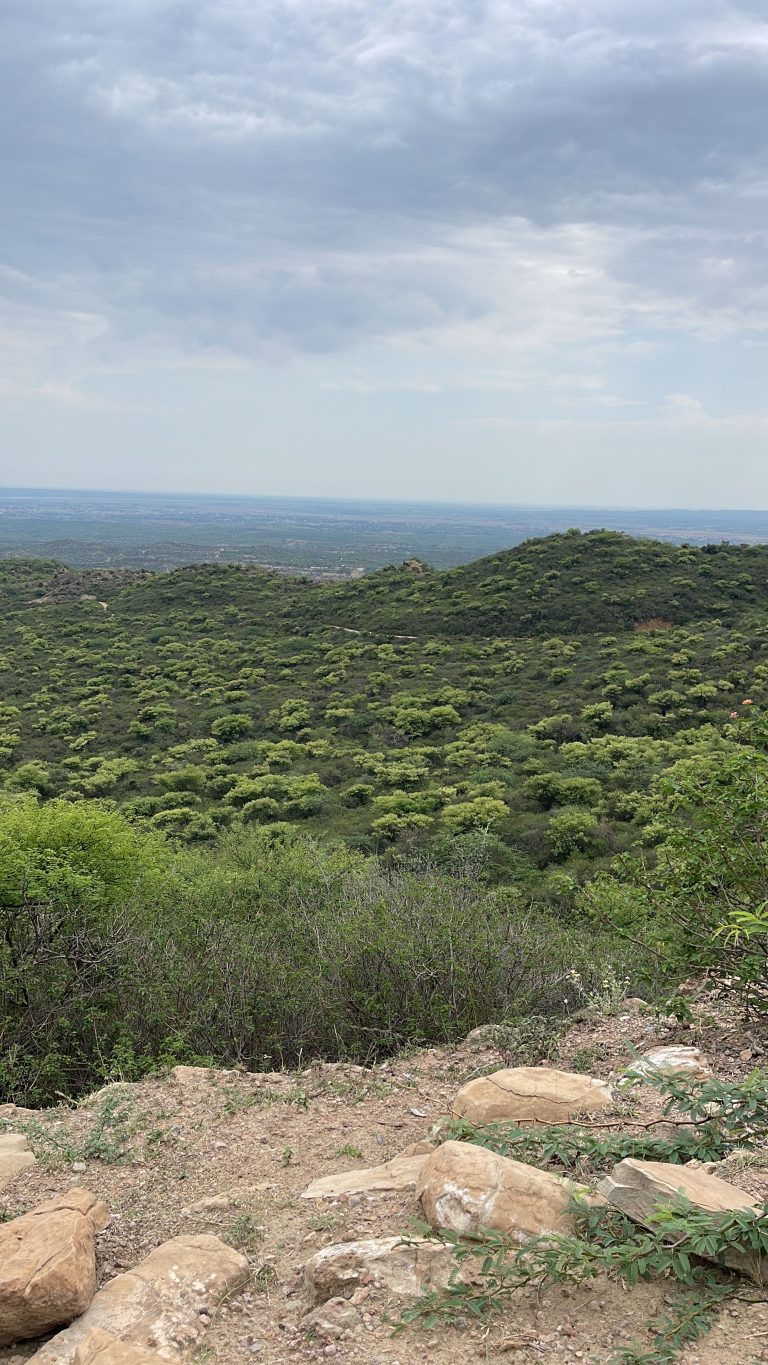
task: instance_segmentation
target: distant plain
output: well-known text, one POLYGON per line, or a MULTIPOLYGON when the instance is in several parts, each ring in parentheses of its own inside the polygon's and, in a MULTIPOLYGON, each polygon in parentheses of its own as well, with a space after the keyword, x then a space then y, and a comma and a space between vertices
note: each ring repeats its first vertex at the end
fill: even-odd
POLYGON ((75 567, 123 567, 162 570, 198 562, 247 563, 321 577, 357 575, 416 556, 440 569, 466 563, 529 539, 574 527, 584 530, 606 528, 672 542, 698 544, 727 540, 742 543, 768 543, 768 511, 525 506, 261 497, 244 497, 0 488, 0 557, 44 557, 75 567))

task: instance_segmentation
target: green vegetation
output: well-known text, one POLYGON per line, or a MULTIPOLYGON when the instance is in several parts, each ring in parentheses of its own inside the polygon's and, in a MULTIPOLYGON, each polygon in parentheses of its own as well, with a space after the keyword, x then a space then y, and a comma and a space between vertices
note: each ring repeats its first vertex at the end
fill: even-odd
POLYGON ((669 993, 694 968, 759 1008, 765 998, 768 884, 765 857, 766 736, 751 716, 768 680, 768 546, 666 546, 609 532, 567 532, 443 573, 414 561, 355 582, 317 584, 248 567, 202 565, 161 574, 67 569, 46 560, 0 562, 0 1095, 26 1101, 80 1093, 99 1080, 202 1057, 259 1068, 315 1054, 363 1059, 411 1042, 454 1039, 481 1022, 504 1022, 519 1030, 530 1015, 556 1017, 611 992, 669 993))

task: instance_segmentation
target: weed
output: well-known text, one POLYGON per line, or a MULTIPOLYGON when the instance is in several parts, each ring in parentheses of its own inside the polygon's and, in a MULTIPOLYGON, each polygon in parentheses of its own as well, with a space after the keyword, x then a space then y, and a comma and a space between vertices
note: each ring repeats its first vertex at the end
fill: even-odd
POLYGON ((587 1045, 576 1050, 570 1059, 570 1066, 573 1071, 586 1074, 591 1074, 592 1070, 598 1065, 604 1055, 599 1047, 592 1045, 587 1045))
POLYGON ((244 1210, 236 1216, 232 1223, 223 1235, 223 1239, 230 1245, 246 1253, 253 1253, 258 1245, 263 1239, 263 1229, 258 1223, 254 1215, 244 1210))
POLYGON ((271 1287, 277 1283, 277 1273, 273 1265, 269 1262, 265 1262, 259 1268, 254 1271, 252 1283, 254 1288, 259 1292, 268 1292, 271 1287))
POLYGON ((340 1158, 347 1157, 354 1159, 359 1159, 363 1158, 363 1153, 361 1149, 353 1144, 347 1143, 342 1146, 336 1151, 335 1155, 340 1158))
POLYGON ((57 1133, 36 1118, 19 1125, 19 1130, 27 1135, 36 1157, 44 1166, 51 1168, 80 1161, 97 1160, 109 1164, 120 1164, 129 1159, 131 1139, 142 1125, 134 1119, 130 1104, 112 1093, 105 1098, 90 1127, 83 1135, 75 1139, 57 1133))
POLYGON ((345 1224, 348 1218, 348 1211, 340 1208, 314 1215, 308 1219, 308 1225, 311 1230, 319 1232, 328 1232, 333 1231, 345 1224))

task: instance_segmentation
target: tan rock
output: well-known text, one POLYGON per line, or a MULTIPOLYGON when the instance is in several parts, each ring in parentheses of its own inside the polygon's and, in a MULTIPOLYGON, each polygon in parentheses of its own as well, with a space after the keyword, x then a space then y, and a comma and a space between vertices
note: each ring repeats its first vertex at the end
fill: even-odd
POLYGON ((581 1074, 540 1067, 522 1067, 501 1070, 470 1081, 456 1095, 452 1108, 452 1114, 479 1126, 500 1121, 511 1121, 521 1124, 555 1124, 567 1122, 574 1116, 610 1107, 613 1101, 610 1087, 607 1083, 581 1074))
POLYGON ((301 1326, 303 1332, 309 1330, 328 1340, 340 1339, 350 1333, 357 1333, 363 1328, 360 1315, 354 1306, 343 1297, 334 1297, 313 1309, 302 1319, 301 1326))
POLYGON ((470 1031, 465 1039, 465 1045, 471 1049, 480 1050, 486 1048, 501 1050, 513 1046, 519 1036, 514 1026, 495 1024, 485 1024, 477 1027, 470 1031))
POLYGON ((323 1303, 363 1284, 377 1282, 394 1295, 407 1297, 420 1295, 425 1290, 445 1289, 456 1263, 449 1245, 420 1236, 407 1239, 393 1236, 388 1238, 366 1239, 329 1246, 316 1253, 306 1264, 304 1270, 305 1290, 312 1304, 323 1303))
POLYGON ((416 1192, 427 1220, 437 1230, 448 1230, 464 1235, 475 1234, 484 1228, 499 1231, 522 1243, 534 1236, 551 1233, 569 1233, 573 1227, 569 1209, 572 1198, 581 1189, 573 1182, 499 1155, 471 1143, 448 1141, 438 1148, 425 1164, 416 1192))
POLYGON ((31 1212, 0 1226, 0 1346, 36 1337, 71 1321, 86 1309, 94 1295, 96 1283, 95 1236, 108 1222, 106 1206, 87 1191, 74 1189, 64 1196, 47 1201, 31 1212))
POLYGON ((326 1176, 314 1181, 300 1196, 305 1199, 334 1198, 344 1194, 384 1193, 414 1189, 424 1164, 434 1148, 431 1143, 424 1141, 415 1144, 388 1162, 374 1167, 326 1176))
POLYGON ((686 1075, 693 1078, 704 1079, 711 1077, 712 1073, 709 1063, 702 1052, 697 1047, 678 1045, 667 1045, 651 1049, 635 1060, 627 1070, 628 1076, 643 1077, 655 1072, 664 1075, 686 1075))
POLYGON ((211 1068, 189 1066, 180 1064, 172 1068, 169 1074, 169 1080, 175 1084, 184 1087, 197 1087, 208 1084, 214 1081, 217 1074, 215 1070, 211 1068))
MULTIPOLYGON (((660 1208, 674 1202, 681 1194, 699 1211, 715 1214, 762 1207, 752 1196, 699 1167, 627 1158, 617 1164, 598 1186, 600 1192, 609 1202, 634 1221, 649 1229, 653 1227, 653 1215, 660 1208)), ((762 1284, 768 1279, 768 1266, 760 1257, 733 1252, 725 1258, 726 1263, 762 1284)))
POLYGON ((199 1341, 203 1330, 200 1323, 200 1310, 215 1306, 223 1296, 243 1283, 248 1273, 248 1260, 214 1235, 178 1236, 158 1247, 133 1269, 110 1280, 95 1296, 88 1311, 39 1350, 33 1358, 37 1365, 73 1365, 76 1352, 92 1330, 98 1328, 136 1347, 157 1351, 163 1358, 177 1362, 185 1358, 199 1341))
POLYGON ((135 1346, 99 1329, 93 1329, 83 1340, 76 1351, 73 1360, 73 1365, 160 1365, 162 1358, 155 1353, 135 1346))
POLYGON ((20 1134, 9 1133, 0 1135, 0 1190, 4 1188, 20 1171, 35 1163, 36 1159, 30 1149, 26 1137, 20 1134))

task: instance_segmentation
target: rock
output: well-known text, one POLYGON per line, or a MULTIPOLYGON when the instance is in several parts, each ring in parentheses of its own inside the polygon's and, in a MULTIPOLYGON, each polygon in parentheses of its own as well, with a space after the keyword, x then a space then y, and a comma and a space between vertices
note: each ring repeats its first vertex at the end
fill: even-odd
POLYGON ((633 1062, 627 1070, 629 1076, 646 1076, 654 1071, 666 1076, 679 1074, 704 1079, 711 1077, 712 1072, 707 1060, 698 1048, 680 1045, 667 1045, 654 1048, 644 1053, 642 1057, 633 1062))
POLYGON ((572 1220, 568 1211, 572 1196, 581 1189, 573 1182, 499 1155, 471 1143, 448 1141, 440 1146, 426 1162, 416 1192, 427 1220, 437 1230, 448 1230, 464 1235, 477 1233, 484 1228, 501 1231, 521 1243, 538 1234, 572 1232, 572 1220))
POLYGON ((485 1024, 470 1031, 465 1040, 465 1046, 475 1049, 490 1048, 501 1050, 514 1046, 520 1036, 514 1026, 499 1024, 485 1024))
POLYGON ((228 1194, 205 1197, 182 1210, 185 1216, 192 1217, 202 1214, 223 1211, 231 1208, 236 1201, 232 1195, 228 1194))
POLYGON ((95 1236, 109 1221, 106 1206, 87 1191, 74 1189, 63 1196, 45 1202, 31 1212, 0 1226, 0 1346, 36 1337, 71 1321, 87 1308, 93 1297, 96 1285, 95 1236))
POLYGON ((413 1145, 388 1162, 375 1167, 331 1175, 315 1180, 300 1196, 305 1199, 334 1198, 344 1194, 356 1194, 392 1192, 415 1188, 424 1163, 434 1149, 433 1144, 423 1141, 413 1145))
POLYGON ((198 1342, 201 1334, 199 1314, 245 1281, 248 1273, 248 1259, 210 1234, 172 1238, 155 1249, 138 1266, 108 1282, 96 1295, 87 1312, 67 1329, 59 1333, 34 1356, 35 1365, 74 1365, 75 1354, 92 1330, 98 1328, 136 1347, 156 1351, 167 1359, 180 1362, 198 1342))
POLYGON ((456 1265, 450 1246, 435 1240, 415 1236, 406 1240, 393 1236, 385 1238, 360 1240, 325 1247, 309 1259, 304 1268, 304 1287, 312 1304, 322 1303, 364 1283, 377 1282, 396 1296, 419 1296, 424 1290, 444 1290, 456 1265))
POLYGON ((213 1081, 216 1075, 215 1070, 211 1068, 175 1065, 169 1073, 169 1080, 175 1084, 182 1086, 198 1087, 213 1081))
POLYGON ((0 1190, 4 1188, 20 1171, 35 1163, 36 1159, 30 1149, 26 1137, 20 1134, 9 1133, 0 1135, 0 1190))
MULTIPOLYGON (((696 1210, 709 1213, 718 1213, 762 1207, 753 1197, 700 1167, 626 1158, 617 1164, 598 1186, 599 1191, 609 1202, 634 1221, 648 1228, 653 1228, 652 1216, 658 1208, 671 1204, 680 1194, 689 1200, 696 1210)), ((763 1283, 768 1277, 768 1265, 758 1257, 734 1251, 724 1258, 727 1265, 763 1283)))
POLYGON ((160 1365, 162 1358, 155 1353, 135 1346, 99 1329, 92 1329, 78 1347, 73 1358, 73 1365, 160 1365))
POLYGON ((605 1082, 577 1073, 569 1073, 550 1068, 522 1067, 502 1070, 472 1080, 458 1092, 452 1106, 452 1115, 479 1125, 505 1120, 525 1124, 556 1124, 566 1122, 576 1115, 608 1108, 613 1103, 610 1086, 605 1082))
POLYGON ((301 1324, 302 1330, 310 1330, 325 1338, 341 1339, 346 1333, 360 1332, 362 1326, 362 1320, 355 1307, 342 1297, 334 1297, 313 1309, 304 1317, 301 1324))

